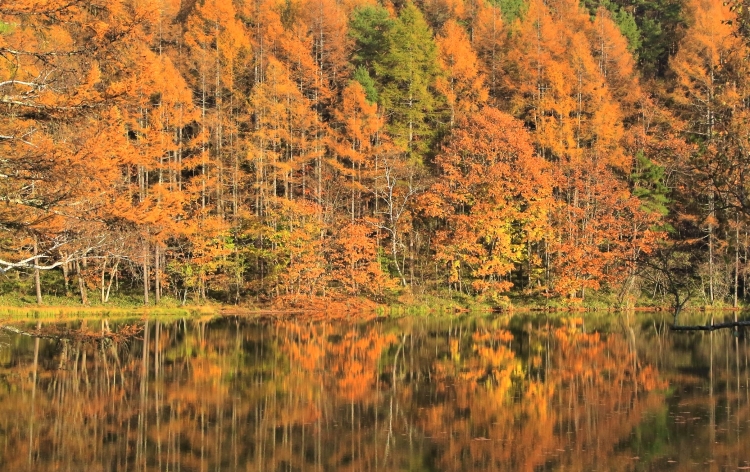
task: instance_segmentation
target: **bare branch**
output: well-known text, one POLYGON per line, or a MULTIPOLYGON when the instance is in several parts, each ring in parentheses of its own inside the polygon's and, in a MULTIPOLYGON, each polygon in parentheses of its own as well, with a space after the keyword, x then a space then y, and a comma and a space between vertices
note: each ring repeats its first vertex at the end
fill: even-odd
POLYGON ((95 104, 80 103, 82 104, 64 106, 48 105, 44 105, 27 101, 20 100, 19 97, 11 96, 2 96, 0 99, 0 103, 19 106, 21 107, 52 111, 68 111, 86 109, 94 108, 95 104))
POLYGON ((46 84, 42 84, 33 82, 29 82, 21 81, 13 79, 14 80, 3 81, 5 82, 0 82, 0 87, 8 85, 19 85, 26 86, 32 88, 39 88, 44 86, 46 84))
POLYGON ((33 147, 37 147, 35 144, 25 139, 28 136, 34 133, 37 130, 33 128, 19 137, 14 135, 0 135, 0 141, 11 141, 16 140, 33 147))
POLYGON ((61 259, 50 264, 42 264, 41 260, 50 258, 52 252, 63 246, 67 245, 70 241, 65 240, 59 241, 54 241, 53 246, 45 250, 44 253, 33 256, 27 258, 16 262, 12 262, 0 259, 0 273, 4 273, 14 269, 27 269, 50 270, 83 257, 88 253, 105 245, 107 237, 103 236, 92 244, 80 250, 74 251, 66 255, 61 259))

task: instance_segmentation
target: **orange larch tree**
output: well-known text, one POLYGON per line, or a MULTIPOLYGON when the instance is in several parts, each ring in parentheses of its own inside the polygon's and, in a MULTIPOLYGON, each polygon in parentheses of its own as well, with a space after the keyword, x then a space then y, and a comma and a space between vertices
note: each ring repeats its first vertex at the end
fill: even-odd
POLYGON ((553 209, 552 182, 549 165, 534 153, 531 137, 523 127, 521 122, 491 107, 486 107, 478 112, 460 118, 445 147, 435 160, 440 175, 428 194, 422 200, 425 214, 445 219, 445 229, 438 232, 435 242, 436 257, 448 267, 448 283, 481 294, 489 294, 494 298, 512 288, 511 273, 524 271, 525 279, 520 284, 527 287, 540 282, 534 278, 542 264, 535 247, 554 237, 549 224, 549 216, 553 209))
POLYGON ((480 73, 477 56, 472 47, 466 32, 457 22, 451 20, 445 23, 437 39, 438 55, 442 68, 445 72, 445 76, 438 79, 437 89, 445 96, 450 110, 450 125, 453 126, 457 115, 477 112, 480 106, 487 101, 489 94, 485 84, 485 76, 480 73))
POLYGON ((622 108, 627 107, 632 110, 639 87, 631 85, 627 104, 622 76, 638 82, 632 75, 632 60, 628 60, 623 41, 607 16, 602 14, 593 20, 574 2, 562 0, 552 6, 534 0, 509 40, 505 66, 508 73, 503 92, 510 95, 509 110, 521 118, 532 128, 535 142, 542 156, 552 164, 556 198, 559 202, 551 216, 556 235, 544 250, 549 287, 559 294, 576 298, 584 295, 586 288, 598 289, 603 282, 616 283, 625 272, 618 268, 632 262, 632 251, 623 249, 627 242, 654 240, 642 235, 650 226, 634 222, 649 219, 640 209, 636 198, 630 194, 628 177, 634 157, 626 152, 626 128, 622 108), (636 227, 639 232, 634 235, 631 229, 636 227))
POLYGON ((684 123, 683 132, 687 141, 693 143, 692 156, 681 164, 686 176, 684 188, 687 196, 692 203, 692 212, 697 219, 697 228, 705 235, 708 257, 702 272, 708 280, 705 298, 710 303, 729 296, 729 287, 734 286, 735 300, 738 286, 740 231, 748 213, 750 194, 746 176, 750 162, 746 153, 750 142, 748 134, 750 86, 747 61, 750 51, 747 44, 739 34, 737 13, 730 5, 719 1, 690 1, 686 4, 687 28, 676 53, 669 63, 676 82, 671 96, 676 114, 684 123), (734 281, 728 284, 728 275, 734 271, 734 281), (734 250, 732 256, 725 250, 731 245, 734 250), (729 267, 725 270, 719 270, 720 266, 729 267))
MULTIPOLYGON (((157 15, 153 6, 120 1, 111 2, 101 8, 91 9, 83 2, 19 2, 4 5, 0 21, 7 27, 0 36, 0 47, 6 67, 2 67, 2 104, 7 110, 0 122, 1 143, 10 158, 2 161, 2 191, 9 211, 0 226, 11 226, 18 236, 34 232, 37 243, 35 251, 47 267, 60 266, 67 271, 68 263, 85 256, 111 239, 107 228, 112 216, 107 209, 122 181, 121 171, 127 166, 124 157, 130 150, 127 138, 126 117, 141 68, 138 54, 149 41, 149 32, 157 15), (78 236, 84 234, 97 235, 93 246, 91 238, 78 236)), ((33 257, 20 266, 29 266, 33 257)), ((10 262, 5 268, 18 266, 10 262)))

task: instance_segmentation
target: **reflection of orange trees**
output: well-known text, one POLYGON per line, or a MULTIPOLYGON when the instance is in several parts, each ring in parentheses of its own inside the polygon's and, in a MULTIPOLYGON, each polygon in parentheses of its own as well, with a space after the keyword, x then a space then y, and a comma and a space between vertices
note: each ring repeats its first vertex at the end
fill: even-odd
MULTIPOLYGON (((58 342, 28 340, 37 355, 23 360, 22 376, 15 376, 19 371, 15 367, 3 368, 4 377, 12 379, 7 390, 0 394, 0 429, 8 451, 0 456, 3 470, 37 470, 37 463, 47 464, 49 470, 62 470, 72 464, 95 464, 97 455, 109 455, 114 449, 112 444, 102 439, 119 437, 123 433, 109 421, 113 416, 113 410, 129 401, 126 387, 123 381, 129 375, 117 349, 111 346, 98 348, 92 345, 65 341, 58 342), (51 344, 57 344, 54 357, 47 356, 51 344), (96 436, 100 441, 91 443, 92 436, 96 436)), ((106 470, 102 467, 89 467, 91 471, 106 470)))
MULTIPOLYGON (((234 325, 219 327, 206 323, 148 324, 141 339, 122 345, 104 347, 68 344, 58 348, 43 340, 36 384, 31 381, 34 363, 27 343, 3 364, 10 367, 15 361, 26 367, 3 368, 13 381, 12 388, 0 391, 0 437, 14 453, 12 457, 0 451, 1 470, 84 469, 91 471, 118 470, 215 470, 228 464, 250 465, 251 470, 303 469, 336 470, 371 468, 384 460, 386 436, 383 430, 388 411, 385 405, 393 392, 378 375, 390 376, 397 338, 378 324, 352 326, 327 323, 279 323, 272 326, 234 325)), ((401 442, 388 453, 401 462, 407 455, 401 442)), ((394 416, 395 429, 403 423, 404 413, 394 416)), ((409 413, 402 404, 395 410, 409 413)), ((404 361, 403 346, 397 359, 404 361)))
POLYGON ((383 333, 371 327, 363 330, 351 326, 342 334, 323 324, 316 325, 284 323, 287 334, 281 351, 288 356, 291 368, 303 374, 302 383, 314 382, 330 390, 339 398, 349 401, 362 401, 374 391, 378 373, 378 361, 386 348, 396 342, 396 335, 383 333), (324 386, 320 383, 325 373, 328 380, 324 386))
MULTIPOLYGON (((511 378, 514 373, 521 372, 521 363, 514 353, 508 346, 513 337, 510 332, 501 329, 493 331, 478 331, 472 334, 472 353, 462 359, 458 338, 449 339, 450 362, 436 362, 435 369, 439 376, 455 376, 466 388, 455 392, 457 396, 456 400, 459 408, 469 408, 473 401, 473 397, 479 388, 500 400, 507 395, 512 385, 511 378)), ((437 388, 440 393, 445 390, 446 383, 439 383, 437 388)))
POLYGON ((275 325, 278 344, 277 361, 279 365, 270 381, 276 387, 260 400, 264 409, 263 416, 255 426, 255 467, 259 470, 277 470, 281 466, 297 470, 314 465, 320 470, 356 470, 358 464, 371 464, 375 461, 372 448, 373 436, 377 434, 368 420, 364 420, 374 408, 376 412, 382 399, 378 392, 379 364, 386 350, 396 342, 395 335, 383 332, 380 325, 339 325, 328 323, 308 323, 286 322, 275 325), (281 430, 283 446, 277 442, 281 430))
POLYGON ((0 432, 0 440, 4 440, 13 454, 0 454, 0 467, 4 470, 87 470, 92 472, 110 470, 117 464, 117 470, 165 470, 168 464, 170 469, 199 470, 200 465, 213 463, 222 453, 225 431, 207 427, 221 422, 231 407, 227 377, 236 367, 230 349, 233 339, 205 329, 205 325, 198 324, 188 328, 179 322, 167 327, 158 322, 146 326, 142 341, 97 344, 63 341, 40 341, 37 363, 28 353, 29 345, 17 344, 11 357, 24 365, 22 377, 16 375, 17 367, 5 367, 1 369, 14 378, 12 389, 0 392, 0 432))
POLYGON ((351 401, 361 401, 372 397, 378 372, 377 365, 384 349, 396 342, 396 336, 392 334, 383 334, 373 330, 370 330, 361 336, 353 331, 348 332, 339 344, 332 346, 330 353, 333 358, 331 364, 335 373, 338 394, 343 399, 351 401))
POLYGON ((440 388, 453 399, 430 407, 421 419, 427 434, 437 441, 442 452, 439 460, 441 470, 532 470, 546 464, 564 465, 574 470, 605 465, 611 469, 623 468, 617 466, 615 448, 641 420, 644 412, 658 404, 659 395, 647 395, 647 391, 664 386, 652 368, 632 369, 638 365, 628 343, 618 336, 603 337, 596 333, 584 333, 575 322, 530 341, 545 345, 546 353, 530 356, 528 362, 523 362, 507 346, 512 337, 507 331, 499 329, 476 333, 472 337, 472 354, 461 362, 457 372, 454 366, 455 353, 449 361, 438 362, 435 367, 440 388))
POLYGON ((124 345, 104 347, 67 345, 55 350, 43 340, 36 384, 32 381, 34 364, 28 342, 13 349, 13 357, 0 359, 11 389, 0 389, 0 442, 6 442, 14 457, 0 455, 0 468, 7 470, 77 469, 98 470, 293 470, 529 470, 549 463, 572 470, 624 468, 629 460, 613 449, 660 397, 644 391, 659 384, 653 372, 639 367, 626 342, 618 337, 583 333, 578 324, 523 336, 524 349, 518 349, 521 339, 493 320, 453 320, 411 319, 357 324, 281 322, 267 325, 229 321, 161 324, 149 322, 142 339, 124 345))

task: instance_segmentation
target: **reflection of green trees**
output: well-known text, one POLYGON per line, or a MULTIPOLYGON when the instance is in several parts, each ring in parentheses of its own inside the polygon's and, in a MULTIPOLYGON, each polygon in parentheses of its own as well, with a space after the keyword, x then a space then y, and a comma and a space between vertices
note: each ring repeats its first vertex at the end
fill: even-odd
MULTIPOLYGON (((750 345, 744 336, 737 336, 730 330, 722 330, 711 333, 698 333, 674 335, 658 335, 652 327, 639 334, 638 338, 644 346, 654 346, 650 349, 642 349, 644 355, 641 361, 659 365, 667 380, 674 388, 674 394, 665 423, 659 429, 668 429, 669 441, 662 451, 654 451, 655 462, 664 464, 667 458, 679 459, 679 464, 704 463, 710 461, 710 470, 719 470, 723 465, 731 469, 750 466, 750 459, 747 455, 747 446, 750 436, 746 426, 750 420, 750 345)), ((638 445, 645 454, 654 449, 647 439, 638 445)))
POLYGON ((656 458, 661 457, 668 453, 671 436, 669 429, 669 417, 666 409, 660 409, 645 417, 644 421, 635 428, 627 446, 632 450, 639 451, 640 457, 647 461, 656 458))
MULTIPOLYGON (((715 413, 711 421, 700 389, 670 408, 691 410, 702 420, 679 426, 664 405, 663 384, 654 365, 673 373, 690 361, 701 367, 712 358, 704 339, 673 349, 649 339, 647 333, 638 333, 639 357, 623 336, 587 333, 577 321, 539 330, 532 322, 511 330, 504 319, 410 319, 351 324, 292 322, 266 324, 227 320, 192 323, 149 321, 141 339, 109 347, 45 341, 39 342, 36 385, 33 381, 35 341, 27 337, 9 338, 10 347, 0 352, 0 444, 0 465, 5 470, 217 470, 529 470, 546 468, 627 470, 633 454, 658 464, 670 454, 683 453, 696 458, 707 452, 681 440, 674 428, 696 428, 689 431, 704 436, 712 420, 717 441, 711 451, 739 458, 739 447, 722 428, 745 440, 747 434, 726 424, 750 419, 746 391, 737 386, 737 367, 749 356, 742 343, 716 338, 713 352, 715 413)), ((706 392, 705 378, 682 372, 678 380, 691 379, 706 392)), ((742 366, 740 384, 746 386, 747 368, 742 366)))

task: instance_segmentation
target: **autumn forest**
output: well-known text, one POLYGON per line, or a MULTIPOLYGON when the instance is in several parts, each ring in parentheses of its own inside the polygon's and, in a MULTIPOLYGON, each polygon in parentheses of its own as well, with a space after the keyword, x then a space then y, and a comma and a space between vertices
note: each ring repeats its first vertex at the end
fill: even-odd
POLYGON ((384 304, 404 296, 464 297, 499 306, 518 298, 575 303, 602 296, 623 305, 738 305, 747 297, 750 236, 750 21, 745 4, 715 0, 267 0, 0 0, 0 284, 6 293, 27 291, 39 301, 54 294, 104 302, 117 293, 133 292, 150 304, 167 297, 183 302, 217 301, 283 306, 355 299, 384 304))

